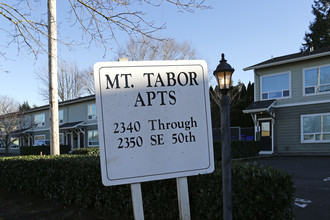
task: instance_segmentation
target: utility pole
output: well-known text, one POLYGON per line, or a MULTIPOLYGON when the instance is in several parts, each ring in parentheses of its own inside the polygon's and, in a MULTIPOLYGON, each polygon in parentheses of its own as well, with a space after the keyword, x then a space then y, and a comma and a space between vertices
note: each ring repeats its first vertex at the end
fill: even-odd
POLYGON ((51 155, 60 155, 59 144, 59 131, 58 108, 58 79, 57 74, 58 76, 57 69, 57 38, 56 15, 56 0, 48 0, 48 43, 49 75, 49 105, 50 127, 50 151, 51 155))

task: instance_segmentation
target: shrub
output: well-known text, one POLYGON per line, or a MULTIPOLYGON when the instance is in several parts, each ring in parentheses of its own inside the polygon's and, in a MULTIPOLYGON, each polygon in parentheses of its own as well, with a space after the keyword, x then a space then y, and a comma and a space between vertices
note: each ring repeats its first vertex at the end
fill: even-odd
POLYGON ((86 148, 74 149, 72 152, 73 155, 90 155, 90 156, 94 155, 95 156, 99 156, 100 153, 99 148, 100 147, 89 147, 91 148, 86 148))
MULTIPOLYGON (((50 146, 47 146, 43 145, 41 146, 24 146, 20 147, 20 155, 24 156, 25 155, 40 155, 42 151, 42 155, 50 155, 50 146)), ((71 147, 67 145, 60 145, 60 154, 68 154, 71 149, 71 147)))
MULTIPOLYGON (((47 197, 58 199, 65 204, 74 204, 83 207, 95 207, 107 210, 119 217, 133 216, 129 185, 106 187, 102 186, 99 157, 86 155, 62 155, 60 156, 26 156, 6 158, 0 158, 0 188, 12 191, 19 191, 30 194, 41 194, 47 197)), ((233 184, 233 211, 234 219, 292 219, 293 213, 292 205, 294 198, 293 178, 286 173, 273 168, 239 162, 234 162, 232 168, 233 184)), ((191 215, 193 219, 222 219, 221 168, 220 163, 216 163, 216 168, 213 174, 194 176, 188 178, 190 199, 191 215)), ((146 218, 153 219, 175 219, 179 217, 175 179, 164 180, 142 183, 144 210, 146 218)))
MULTIPOLYGON (((232 141, 231 146, 232 159, 233 158, 242 158, 246 157, 257 156, 258 155, 260 151, 261 143, 257 141, 232 141)), ((214 150, 215 160, 221 160, 222 154, 221 143, 220 141, 216 141, 215 143, 214 141, 214 150)))
POLYGON ((235 219, 266 219, 270 220, 274 219, 294 219, 294 212, 293 208, 294 200, 294 194, 295 190, 292 176, 285 172, 271 167, 252 164, 244 164, 244 163, 237 166, 233 166, 233 189, 233 201, 234 211, 237 218, 235 219))

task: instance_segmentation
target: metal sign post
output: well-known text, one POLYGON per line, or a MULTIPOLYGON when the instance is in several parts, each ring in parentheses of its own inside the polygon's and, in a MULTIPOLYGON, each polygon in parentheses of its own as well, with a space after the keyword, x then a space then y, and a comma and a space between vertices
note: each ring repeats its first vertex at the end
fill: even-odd
POLYGON ((144 220, 143 202, 142 196, 141 185, 140 183, 132 183, 131 186, 131 192, 133 207, 134 219, 137 220, 144 220))
POLYGON ((177 189, 179 208, 180 216, 180 220, 190 220, 190 210, 189 197, 189 193, 188 186, 187 177, 181 177, 176 179, 177 183, 177 189))

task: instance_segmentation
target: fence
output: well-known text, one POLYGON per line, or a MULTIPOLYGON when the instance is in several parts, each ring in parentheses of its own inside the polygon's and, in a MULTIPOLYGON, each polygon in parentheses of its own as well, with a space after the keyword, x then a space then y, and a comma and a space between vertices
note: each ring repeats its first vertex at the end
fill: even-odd
MULTIPOLYGON (((230 129, 231 135, 231 139, 234 140, 245 140, 250 141, 254 140, 254 127, 240 128, 242 127, 231 127, 230 129)), ((213 141, 216 141, 221 140, 221 128, 213 128, 213 141)))

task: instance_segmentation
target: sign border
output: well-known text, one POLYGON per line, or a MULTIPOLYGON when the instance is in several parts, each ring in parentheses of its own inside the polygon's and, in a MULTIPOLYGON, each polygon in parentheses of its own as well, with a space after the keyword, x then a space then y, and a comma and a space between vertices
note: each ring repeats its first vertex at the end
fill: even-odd
MULTIPOLYGON (((148 179, 144 180, 149 177, 156 176, 151 180, 158 180, 165 179, 182 177, 192 175, 196 175, 204 173, 210 173, 214 171, 214 160, 213 145, 212 134, 210 128, 209 122, 211 122, 211 112, 207 110, 211 108, 206 105, 208 104, 207 100, 208 96, 206 93, 205 82, 205 73, 208 77, 207 67, 207 63, 203 60, 178 60, 174 61, 142 61, 120 62, 99 62, 94 65, 94 75, 97 69, 98 78, 101 79, 101 70, 107 68, 132 68, 137 67, 141 68, 146 67, 169 67, 192 66, 199 66, 202 70, 203 90, 205 115, 206 121, 206 131, 208 143, 207 142, 208 165, 203 168, 183 170, 180 170, 172 172, 165 172, 153 174, 144 175, 140 176, 133 176, 121 178, 111 179, 108 174, 108 166, 105 166, 106 172, 105 172, 107 181, 112 185, 116 185, 150 181, 152 181, 148 179), (123 183, 115 184, 110 183, 115 181, 123 183), (161 176, 169 176, 165 178, 158 178, 161 176), (175 61, 178 64, 174 64, 175 61)), ((102 129, 102 145, 104 152, 103 157, 103 162, 108 165, 108 161, 106 155, 107 150, 106 147, 104 124, 103 102, 101 84, 101 80, 99 80, 98 90, 100 90, 96 92, 96 99, 99 99, 101 110, 98 109, 98 115, 102 115, 101 119, 98 117, 99 126, 99 130, 102 129)))

